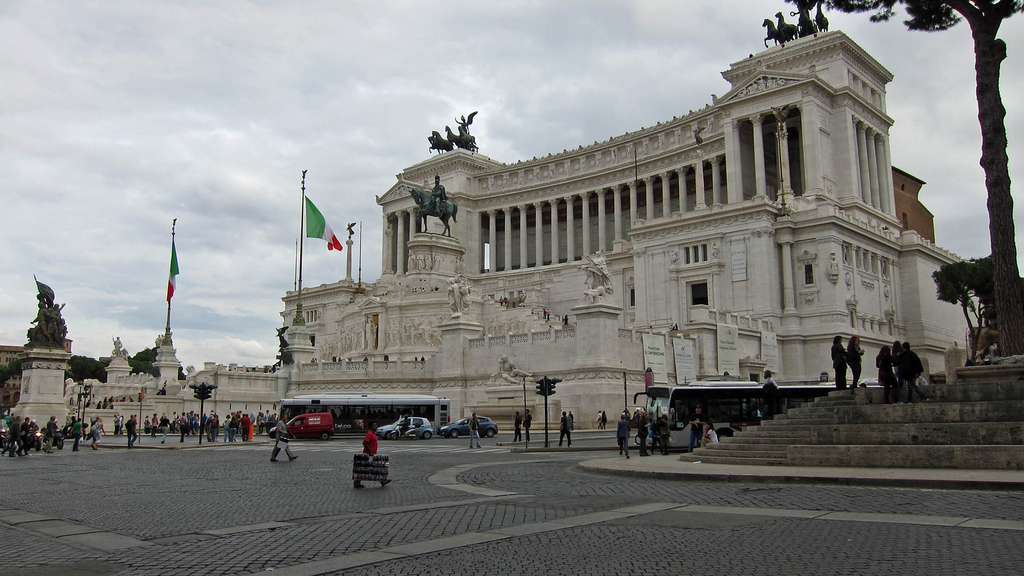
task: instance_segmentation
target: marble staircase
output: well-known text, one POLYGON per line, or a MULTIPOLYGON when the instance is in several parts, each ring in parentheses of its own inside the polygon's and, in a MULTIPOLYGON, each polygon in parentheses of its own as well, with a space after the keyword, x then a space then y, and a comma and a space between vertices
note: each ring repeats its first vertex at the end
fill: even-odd
POLYGON ((928 402, 909 404, 882 404, 881 389, 858 389, 855 397, 848 391, 837 391, 738 433, 732 437, 682 456, 682 460, 721 464, 986 469, 1024 470, 1024 381, 931 385, 925 389, 928 402))

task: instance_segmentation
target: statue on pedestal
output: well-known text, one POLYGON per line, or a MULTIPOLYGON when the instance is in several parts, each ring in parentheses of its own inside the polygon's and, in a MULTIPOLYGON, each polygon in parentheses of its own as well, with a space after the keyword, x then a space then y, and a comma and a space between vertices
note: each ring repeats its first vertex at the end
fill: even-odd
POLYGON ((581 269, 586 273, 584 296, 589 299, 591 303, 601 302, 605 296, 614 293, 611 276, 603 251, 599 250, 593 255, 586 255, 581 269))
POLYGON ((507 355, 502 355, 499 361, 499 371, 491 376, 491 381, 499 377, 511 384, 520 384, 523 377, 532 377, 532 374, 518 368, 514 362, 509 359, 507 355))
POLYGON ((67 327, 60 313, 66 304, 56 305, 54 301, 55 295, 53 290, 48 286, 35 280, 39 292, 37 296, 38 302, 38 310, 36 319, 32 323, 36 325, 29 329, 27 333, 29 346, 40 346, 58 348, 63 348, 67 333, 67 327))
POLYGON ((456 318, 467 312, 469 297, 471 293, 471 288, 465 275, 463 274, 458 274, 448 280, 448 293, 449 303, 452 313, 451 317, 456 318))
POLYGON ((113 339, 113 349, 111 353, 112 359, 120 359, 127 360, 129 356, 128 352, 123 346, 121 339, 118 336, 113 339))
POLYGON ((422 229, 427 230, 427 216, 434 216, 440 219, 444 225, 443 235, 451 236, 449 220, 456 222, 457 206, 448 200, 445 188, 440 182, 439 175, 435 175, 435 185, 431 191, 413 188, 409 191, 417 205, 416 218, 422 220, 422 229))

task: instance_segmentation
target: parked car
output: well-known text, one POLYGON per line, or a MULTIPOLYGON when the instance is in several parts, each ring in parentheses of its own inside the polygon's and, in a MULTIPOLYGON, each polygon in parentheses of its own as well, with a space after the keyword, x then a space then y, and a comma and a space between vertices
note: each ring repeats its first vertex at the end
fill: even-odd
POLYGON ((327 440, 334 435, 334 423, 332 414, 328 412, 322 413, 308 413, 297 416, 288 423, 289 434, 295 438, 319 438, 323 440, 327 440))
POLYGON ((429 439, 433 436, 434 432, 433 426, 427 418, 415 417, 404 417, 391 424, 380 426, 377 431, 378 436, 385 439, 392 440, 400 438, 408 438, 429 439))
MULTIPOLYGON (((442 428, 437 432, 446 437, 453 438, 457 438, 461 435, 470 435, 469 423, 471 418, 464 418, 442 428)), ((480 436, 489 438, 494 436, 499 432, 496 423, 490 418, 478 416, 479 428, 479 432, 480 436)))

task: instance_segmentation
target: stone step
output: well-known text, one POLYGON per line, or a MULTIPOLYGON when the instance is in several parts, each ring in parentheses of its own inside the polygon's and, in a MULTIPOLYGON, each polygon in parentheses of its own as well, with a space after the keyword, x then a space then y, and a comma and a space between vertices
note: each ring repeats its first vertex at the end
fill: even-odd
POLYGON ((941 402, 971 402, 1000 400, 1011 401, 1024 401, 1024 381, 1005 381, 1001 382, 981 383, 961 383, 948 385, 930 386, 924 387, 924 392, 935 400, 941 402))
POLYGON ((752 444, 732 444, 714 443, 709 446, 696 449, 694 453, 715 453, 722 452, 727 453, 731 457, 759 457, 782 458, 786 458, 786 445, 776 445, 764 444, 760 445, 752 444))
POLYGON ((778 415, 773 419, 784 419, 808 417, 827 417, 831 418, 837 408, 832 407, 802 406, 791 410, 787 413, 778 415))
POLYGON ((866 405, 843 407, 837 409, 834 422, 838 424, 866 424, 870 423, 883 424, 909 423, 1004 422, 1019 420, 1024 413, 1024 400, 1008 400, 1004 401, 944 402, 928 402, 912 404, 866 405))
POLYGON ((891 468, 938 468, 1024 470, 1024 446, 984 445, 905 445, 901 446, 825 445, 797 445, 788 447, 787 464, 794 466, 880 467, 891 468))
POLYGON ((725 456, 706 454, 699 454, 696 452, 681 455, 681 460, 691 462, 699 462, 711 464, 723 464, 744 465, 757 466, 786 465, 787 459, 771 458, 747 458, 731 456, 725 456))
POLYGON ((831 425, 835 421, 831 418, 790 418, 783 420, 771 420, 762 422, 761 427, 765 429, 771 429, 790 428, 796 426, 831 425))
POLYGON ((731 438, 721 438, 720 444, 750 444, 781 445, 812 443, 816 444, 821 442, 815 442, 810 433, 805 434, 799 433, 795 435, 767 436, 766 437, 743 434, 739 436, 731 438))
MULTIPOLYGON (((734 436, 730 440, 739 440, 743 438, 757 438, 787 440, 793 440, 808 439, 812 436, 810 430, 798 430, 781 427, 774 429, 770 429, 761 427, 749 428, 745 431, 734 436)), ((724 437, 720 440, 725 441, 724 437)))
MULTIPOLYGON (((810 432, 809 444, 843 445, 1024 445, 1024 422, 961 422, 939 423, 912 423, 882 426, 875 424, 848 424, 820 427, 810 432)), ((740 440, 749 441, 753 439, 740 436, 740 440)))

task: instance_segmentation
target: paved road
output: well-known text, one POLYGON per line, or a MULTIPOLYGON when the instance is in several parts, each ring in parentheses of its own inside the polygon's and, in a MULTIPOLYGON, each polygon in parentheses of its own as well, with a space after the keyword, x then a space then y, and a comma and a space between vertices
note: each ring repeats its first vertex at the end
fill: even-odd
POLYGON ((348 471, 358 440, 295 442, 296 462, 269 463, 269 445, 246 445, 184 450, 87 450, 0 460, 0 575, 81 574, 245 574, 272 571, 275 575, 362 574, 666 574, 1021 574, 1020 545, 1024 538, 1024 493, 703 483, 593 475, 573 468, 593 452, 510 453, 487 439, 481 449, 469 449, 467 439, 381 442, 382 451, 392 455, 393 484, 353 491, 348 471))

